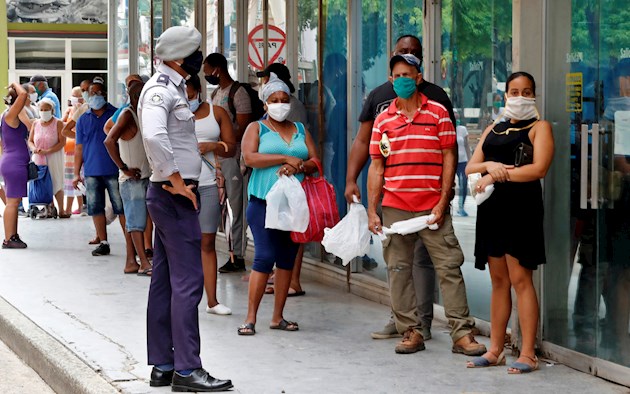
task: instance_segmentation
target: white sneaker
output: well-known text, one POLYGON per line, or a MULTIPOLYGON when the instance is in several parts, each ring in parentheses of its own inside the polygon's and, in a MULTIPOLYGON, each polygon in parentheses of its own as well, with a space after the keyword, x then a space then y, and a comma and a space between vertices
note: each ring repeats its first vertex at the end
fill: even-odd
POLYGON ((223 315, 231 315, 232 313, 231 309, 230 308, 226 306, 221 304, 216 304, 213 308, 206 306, 206 312, 210 314, 223 315))

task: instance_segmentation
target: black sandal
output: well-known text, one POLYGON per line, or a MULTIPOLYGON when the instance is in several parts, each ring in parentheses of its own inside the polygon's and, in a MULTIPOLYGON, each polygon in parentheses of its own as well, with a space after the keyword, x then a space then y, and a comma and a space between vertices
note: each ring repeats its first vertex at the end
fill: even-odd
POLYGON ((256 331, 255 330, 255 324, 253 323, 246 323, 242 325, 237 328, 238 335, 247 336, 255 335, 256 331))
POLYGON ((270 325, 269 329, 275 329, 287 331, 298 331, 299 329, 298 323, 294 322, 291 322, 284 319, 283 319, 276 325, 270 325))

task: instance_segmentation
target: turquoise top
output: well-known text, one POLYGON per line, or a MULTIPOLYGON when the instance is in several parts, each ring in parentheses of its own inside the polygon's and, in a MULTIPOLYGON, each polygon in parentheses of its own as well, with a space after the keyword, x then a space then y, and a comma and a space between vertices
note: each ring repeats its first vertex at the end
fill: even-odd
MULTIPOLYGON (((276 154, 296 157, 306 161, 308 158, 308 149, 306 145, 306 141, 305 130, 303 124, 299 122, 294 123, 298 131, 292 135, 291 142, 287 143, 278 133, 272 130, 266 125, 259 121, 259 143, 258 152, 264 154, 276 154)), ((267 194, 278 179, 278 171, 282 165, 276 165, 271 167, 261 168, 254 168, 251 174, 248 185, 248 195, 256 197, 265 200, 267 194)), ((304 176, 303 174, 295 174, 295 177, 301 182, 304 176)))

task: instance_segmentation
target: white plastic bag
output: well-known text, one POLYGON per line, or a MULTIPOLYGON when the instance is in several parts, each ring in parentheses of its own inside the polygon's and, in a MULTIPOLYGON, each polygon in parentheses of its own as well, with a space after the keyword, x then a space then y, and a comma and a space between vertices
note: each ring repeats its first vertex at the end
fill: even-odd
POLYGON ((435 215, 430 214, 409 219, 393 223, 390 227, 383 227, 382 230, 383 230, 379 235, 380 239, 383 240, 387 238, 387 235, 396 234, 405 235, 415 233, 420 231, 428 227, 429 229, 433 230, 437 230, 439 227, 437 223, 432 224, 428 226, 427 222, 434 219, 435 215))
POLYGON ((322 244, 328 253, 332 253, 342 259, 343 265, 347 265, 353 258, 363 256, 369 251, 370 247, 371 232, 369 230, 367 213, 365 207, 361 204, 356 202, 351 205, 348 213, 339 223, 332 228, 325 228, 322 244))
POLYGON ((299 181, 293 176, 288 177, 281 174, 278 180, 267 194, 266 199, 267 206, 266 207, 265 228, 272 229, 276 229, 285 231, 304 232, 307 230, 310 218, 308 206, 305 193, 299 181))
POLYGON ((112 205, 108 193, 105 193, 106 198, 105 199, 105 210, 106 224, 109 225, 117 218, 117 215, 114 213, 112 205))
POLYGON ((495 189, 493 184, 486 186, 485 191, 478 191, 476 187, 478 182, 482 177, 481 173, 473 173, 468 176, 468 181, 469 189, 471 194, 475 200, 477 205, 480 205, 488 199, 495 189))

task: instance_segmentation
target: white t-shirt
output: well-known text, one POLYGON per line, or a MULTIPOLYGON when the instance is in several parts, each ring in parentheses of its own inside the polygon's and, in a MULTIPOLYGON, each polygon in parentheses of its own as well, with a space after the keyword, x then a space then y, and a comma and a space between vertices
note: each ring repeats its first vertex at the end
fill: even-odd
MULTIPOLYGON (((213 104, 209 102, 210 108, 209 115, 206 117, 195 121, 195 130, 198 142, 218 142, 220 138, 220 127, 214 115, 213 108, 213 104)), ((216 159, 213 152, 209 152, 204 155, 205 159, 202 164, 201 173, 199 180, 199 186, 210 186, 216 184, 216 170, 210 167, 207 162, 214 166, 216 165, 216 159)))
POLYGON ((458 148, 458 163, 467 162, 468 160, 468 154, 466 151, 466 146, 465 142, 469 134, 465 126, 460 125, 456 127, 457 142, 458 148))

